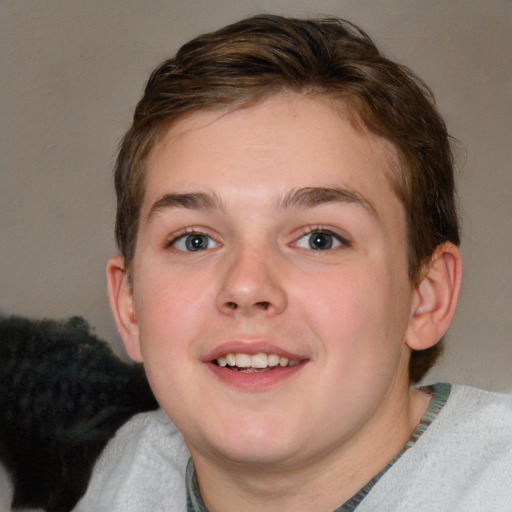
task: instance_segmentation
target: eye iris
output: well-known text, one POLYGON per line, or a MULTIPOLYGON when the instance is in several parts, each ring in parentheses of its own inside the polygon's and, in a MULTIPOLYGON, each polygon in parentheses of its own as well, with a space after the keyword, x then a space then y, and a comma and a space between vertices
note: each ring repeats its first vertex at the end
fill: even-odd
POLYGON ((185 244, 188 251, 196 251, 206 249, 208 246, 208 240, 205 235, 193 234, 195 235, 190 235, 186 237, 185 244))
POLYGON ((309 240, 309 244, 312 250, 323 250, 331 248, 333 244, 332 235, 325 233, 316 232, 318 233, 312 233, 309 240))

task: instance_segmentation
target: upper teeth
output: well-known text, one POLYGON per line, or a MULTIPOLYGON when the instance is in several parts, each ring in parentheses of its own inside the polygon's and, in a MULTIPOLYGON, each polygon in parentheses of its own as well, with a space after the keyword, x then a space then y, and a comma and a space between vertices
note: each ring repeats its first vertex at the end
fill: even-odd
POLYGON ((220 367, 231 366, 235 366, 241 368, 255 368, 260 369, 279 366, 284 367, 297 365, 300 361, 290 360, 285 357, 281 357, 276 354, 272 354, 260 353, 253 355, 242 353, 227 353, 227 354, 216 359, 217 363, 220 367))

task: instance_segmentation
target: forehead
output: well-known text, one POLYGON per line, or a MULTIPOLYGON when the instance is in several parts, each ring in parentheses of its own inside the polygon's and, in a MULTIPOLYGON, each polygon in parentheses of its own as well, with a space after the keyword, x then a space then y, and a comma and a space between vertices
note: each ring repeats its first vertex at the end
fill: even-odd
POLYGON ((167 188, 184 192, 219 187, 226 191, 237 190, 247 197, 251 193, 269 194, 295 187, 343 187, 357 191, 371 188, 391 191, 390 177, 396 165, 396 152, 392 144, 362 128, 347 108, 331 100, 294 93, 280 93, 259 103, 232 111, 211 110, 194 113, 176 122, 162 136, 150 153, 147 161, 146 190, 143 209, 167 188))

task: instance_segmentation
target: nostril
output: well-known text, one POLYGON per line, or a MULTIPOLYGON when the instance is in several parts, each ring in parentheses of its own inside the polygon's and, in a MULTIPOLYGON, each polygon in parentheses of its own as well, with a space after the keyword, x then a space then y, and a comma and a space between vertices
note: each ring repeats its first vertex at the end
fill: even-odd
POLYGON ((228 311, 233 312, 237 310, 243 311, 248 314, 252 311, 252 312, 259 311, 269 311, 272 307, 272 303, 268 301, 260 301, 248 304, 247 307, 243 301, 240 303, 232 301, 227 301, 223 303, 223 310, 227 313, 228 311))

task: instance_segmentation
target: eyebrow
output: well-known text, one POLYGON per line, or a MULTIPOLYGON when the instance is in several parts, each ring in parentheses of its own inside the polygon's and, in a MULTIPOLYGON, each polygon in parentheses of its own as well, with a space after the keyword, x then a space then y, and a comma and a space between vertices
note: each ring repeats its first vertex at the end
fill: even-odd
POLYGON ((292 190, 285 195, 279 203, 279 207, 285 209, 293 208, 302 209, 314 207, 330 203, 341 203, 358 205, 362 207, 374 216, 378 216, 376 209, 366 198, 356 191, 350 189, 337 187, 307 187, 292 190))
MULTIPOLYGON (((333 203, 355 204, 362 207, 374 216, 378 216, 375 207, 366 199, 356 191, 344 188, 334 187, 306 187, 304 188, 294 189, 285 194, 278 203, 278 209, 305 209, 320 206, 324 204, 333 203)), ((163 210, 177 208, 183 208, 193 210, 219 210, 223 209, 223 204, 219 197, 214 193, 210 192, 192 192, 188 193, 168 193, 164 195, 152 205, 148 214, 147 221, 150 222, 155 215, 163 210)))
POLYGON ((167 193, 155 202, 151 207, 147 218, 148 222, 158 213, 167 209, 178 208, 182 208, 194 210, 205 210, 222 209, 222 203, 218 196, 213 193, 195 192, 189 193, 167 193))

